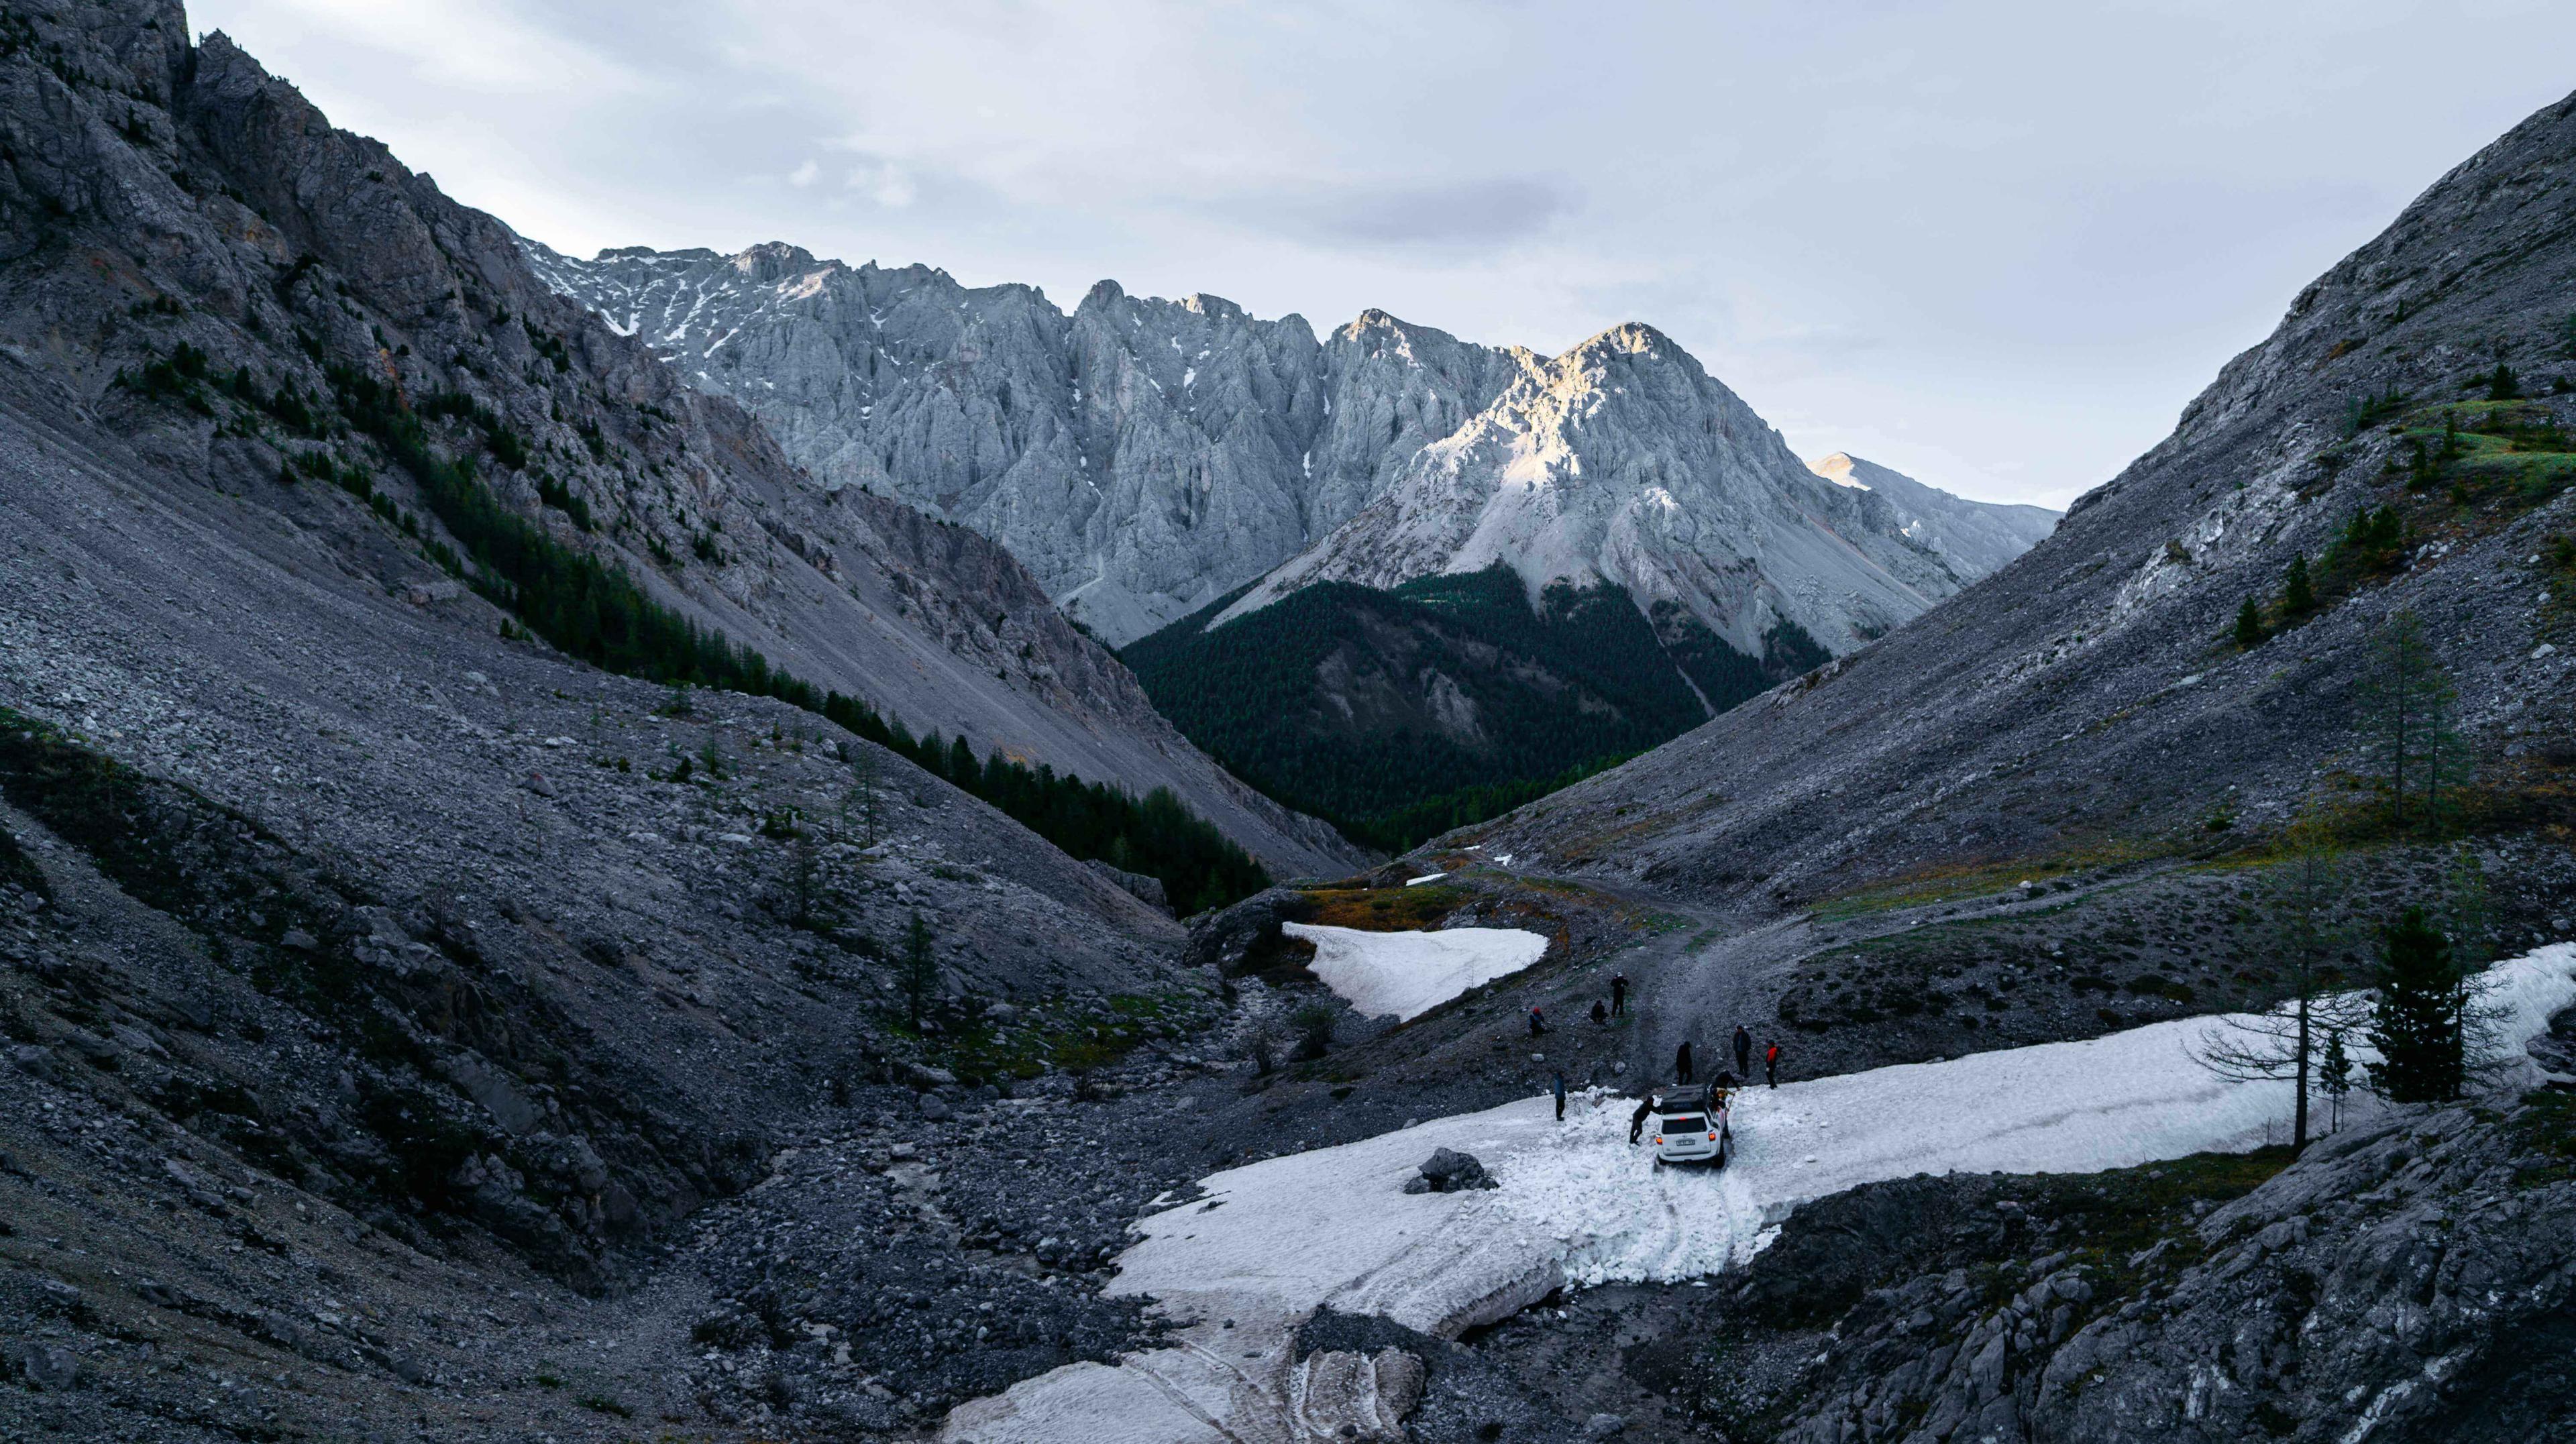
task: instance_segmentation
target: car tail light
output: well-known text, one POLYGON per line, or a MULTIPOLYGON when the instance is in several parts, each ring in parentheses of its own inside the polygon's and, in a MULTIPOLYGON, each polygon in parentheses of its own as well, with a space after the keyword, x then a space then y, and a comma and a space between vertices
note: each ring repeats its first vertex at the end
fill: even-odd
POLYGON ((1708 1141, 1714 1142, 1718 1140, 1718 1135, 1715 1133, 1711 1133, 1707 1135, 1708 1141))
POLYGON ((1658 1135, 1653 1138, 1652 1142, 1656 1145, 1660 1146, 1664 1141, 1662 1136, 1658 1135))

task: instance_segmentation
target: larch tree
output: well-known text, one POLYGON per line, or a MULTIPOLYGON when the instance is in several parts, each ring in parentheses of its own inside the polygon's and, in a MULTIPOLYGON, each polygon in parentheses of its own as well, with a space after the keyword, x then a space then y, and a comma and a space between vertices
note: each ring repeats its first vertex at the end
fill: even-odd
POLYGON ((2390 615, 2372 638, 2361 698, 2373 765, 2391 826, 2400 832, 2416 826, 2438 829, 2447 813, 2455 786, 2463 773, 2464 752, 2452 722, 2456 696, 2447 672, 2424 635, 2420 621, 2410 609, 2390 615))
POLYGON ((2321 1042, 2360 1020, 2356 1005, 2330 990, 2343 982, 2334 960, 2345 942, 2342 908, 2346 887, 2324 823, 2311 816, 2294 823, 2287 837, 2287 855, 2268 882, 2271 942, 2267 950, 2282 962, 2290 997, 2269 1013, 2220 1019, 2187 1048, 2195 1063, 2218 1076, 2239 1081, 2291 1081, 2294 1086, 2293 1148, 2303 1149, 2310 1133, 2310 1104, 2321 1042))

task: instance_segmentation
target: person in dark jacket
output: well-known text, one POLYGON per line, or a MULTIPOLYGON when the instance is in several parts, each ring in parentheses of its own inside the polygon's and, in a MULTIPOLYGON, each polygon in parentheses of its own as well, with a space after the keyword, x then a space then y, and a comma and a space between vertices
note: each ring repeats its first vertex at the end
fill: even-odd
POLYGON ((1530 1036, 1535 1038, 1548 1031, 1544 1020, 1542 1008, 1534 1005, 1530 1010, 1528 1019, 1530 1036))
POLYGON ((1777 1074, 1781 1052, 1780 1044, 1775 1040, 1767 1045, 1764 1057, 1768 1087, 1777 1088, 1777 1074))
POLYGON ((1615 974, 1610 984, 1611 990, 1611 1003, 1610 1012, 1612 1016, 1623 1016, 1628 983, 1623 973, 1615 974))
POLYGON ((1686 1040, 1678 1046, 1675 1062, 1676 1082, 1688 1085, 1694 1081, 1691 1043, 1686 1040))
POLYGON ((1590 1019, 1598 1026, 1605 1026, 1609 1016, 1606 1006, 1597 998, 1590 1009, 1590 1019))
POLYGON ((1632 1113, 1629 1143, 1633 1146, 1640 1141, 1645 1123, 1655 1107, 1655 1100, 1652 1094, 1641 1099, 1632 1113))
POLYGON ((1567 1092, 1567 1085, 1564 1073, 1560 1070, 1554 1073, 1553 1088, 1557 1121, 1562 1122, 1565 1115, 1567 1092))
POLYGON ((1749 1031, 1740 1023, 1734 1033, 1732 1042, 1737 1074, 1749 1078, 1753 1041, 1749 1031))

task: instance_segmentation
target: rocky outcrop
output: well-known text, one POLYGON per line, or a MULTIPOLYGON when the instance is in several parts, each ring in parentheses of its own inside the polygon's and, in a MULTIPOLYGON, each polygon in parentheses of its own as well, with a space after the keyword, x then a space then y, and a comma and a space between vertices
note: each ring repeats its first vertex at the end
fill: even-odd
MULTIPOLYGON (((1835 1382, 1778 1437, 1814 1444, 1853 1438, 1999 1438, 2058 1444, 2258 1438, 2502 1441, 2551 1437, 2576 1417, 2576 1386, 2563 1367, 2564 1317, 2572 1301, 2562 1259, 2576 1236, 2576 1187, 2566 1180, 2563 1097, 2551 1094, 2483 1120, 2459 1110, 2327 1139, 2273 1181, 2170 1235, 2135 1238, 2106 1255, 2079 1235, 1980 1292, 1932 1273, 1869 1293, 1808 1383, 1835 1382)), ((1991 1204, 2009 1226, 2019 1205, 1991 1204)))
POLYGON ((1268 570, 1373 500, 1409 456, 1483 408, 1512 375, 1513 356, 1371 311, 1319 340, 1300 316, 1260 321, 1221 297, 1140 298, 1102 281, 1068 315, 1027 285, 968 288, 932 267, 847 266, 777 242, 740 252, 612 250, 584 262, 524 242, 535 271, 662 355, 690 385, 743 403, 826 485, 893 497, 1002 542, 1073 616, 1116 645, 1146 634, 1268 570))

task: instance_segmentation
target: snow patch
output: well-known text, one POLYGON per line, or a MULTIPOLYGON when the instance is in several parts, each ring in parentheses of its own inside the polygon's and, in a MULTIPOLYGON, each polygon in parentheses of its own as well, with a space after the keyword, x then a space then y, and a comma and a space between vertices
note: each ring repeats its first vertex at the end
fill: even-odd
POLYGON ((1287 923, 1284 932, 1313 943, 1318 951, 1310 970, 1333 991, 1365 1016, 1391 1015, 1407 1021, 1473 988, 1535 964, 1548 946, 1545 936, 1521 929, 1461 928, 1436 931, 1371 932, 1333 926, 1287 923))

